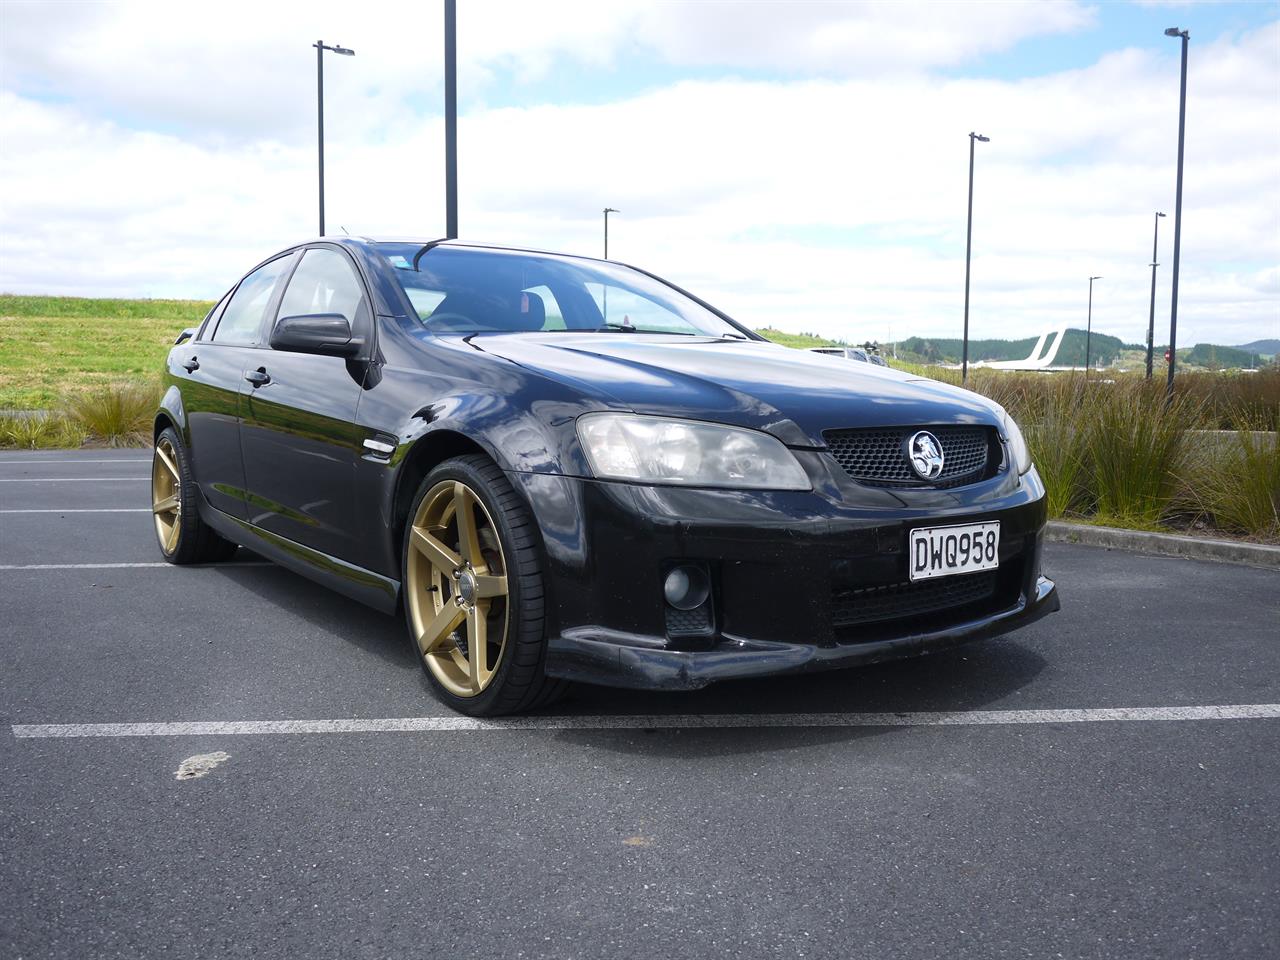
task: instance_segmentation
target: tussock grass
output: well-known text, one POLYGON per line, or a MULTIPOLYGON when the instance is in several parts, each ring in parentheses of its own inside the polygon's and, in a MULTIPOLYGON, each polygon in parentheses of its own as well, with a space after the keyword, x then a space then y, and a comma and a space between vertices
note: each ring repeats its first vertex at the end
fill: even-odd
POLYGON ((78 424, 61 417, 0 417, 0 447, 24 449, 64 448, 81 446, 87 437, 86 431, 78 424))
POLYGON ((1051 385, 1051 389, 1038 397, 1040 408, 1032 413, 1026 396, 1006 405, 1024 425, 1023 430, 1034 462, 1046 488, 1049 514, 1054 519, 1082 511, 1088 495, 1088 478, 1091 465, 1088 446, 1090 435, 1087 422, 1080 414, 1088 409, 1084 378, 1066 377, 1051 385))
POLYGON ((1188 429, 1200 423, 1199 404, 1187 396, 1176 396, 1166 404, 1162 385, 1140 381, 1097 392, 1087 403, 1084 412, 1085 451, 1088 463, 1088 493, 1098 521, 1153 526, 1166 516, 1175 495, 1187 445, 1188 429))
POLYGON ((78 425, 93 439, 112 447, 147 445, 151 440, 153 419, 160 397, 159 387, 151 384, 109 386, 71 395, 66 402, 65 418, 70 422, 78 425))
POLYGON ((1183 487, 1180 500, 1202 518, 1220 529, 1265 540, 1280 540, 1280 434, 1260 428, 1259 419, 1239 414, 1233 420, 1232 432, 1196 436, 1182 471, 1183 487))

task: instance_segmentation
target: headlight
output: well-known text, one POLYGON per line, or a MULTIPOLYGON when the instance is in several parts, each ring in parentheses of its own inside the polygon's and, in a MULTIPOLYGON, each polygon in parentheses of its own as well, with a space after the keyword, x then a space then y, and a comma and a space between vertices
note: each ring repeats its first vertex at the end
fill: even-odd
POLYGON ((595 477, 651 483, 750 489, 809 490, 809 480, 791 452, 778 439, 758 431, 693 421, 624 414, 603 413, 583 415, 577 422, 578 435, 595 477))
POLYGON ((1029 450, 1022 433, 1015 420, 1005 411, 1003 417, 1005 433, 1013 463, 1015 464, 1019 475, 1025 474, 1032 466, 1029 450))

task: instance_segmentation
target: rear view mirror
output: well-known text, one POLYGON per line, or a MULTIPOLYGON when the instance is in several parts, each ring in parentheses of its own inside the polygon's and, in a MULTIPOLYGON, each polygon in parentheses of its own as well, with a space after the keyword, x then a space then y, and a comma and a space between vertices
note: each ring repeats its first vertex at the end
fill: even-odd
POLYGON ((353 335, 350 322, 346 317, 340 314, 313 314, 285 317, 277 322, 269 342, 273 349, 297 352, 350 357, 358 353, 363 345, 361 339, 353 335))

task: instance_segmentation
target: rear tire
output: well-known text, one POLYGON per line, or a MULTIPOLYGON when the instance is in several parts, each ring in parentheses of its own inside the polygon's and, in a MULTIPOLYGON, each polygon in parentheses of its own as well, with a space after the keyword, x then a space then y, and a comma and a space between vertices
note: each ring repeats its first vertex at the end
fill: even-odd
POLYGON ((546 650, 541 547, 534 524, 500 467, 478 453, 445 461, 430 472, 416 494, 404 532, 402 558, 404 605, 412 645, 437 697, 453 709, 472 716, 495 716, 520 712, 547 705, 566 693, 568 682, 545 676, 543 668, 546 650))
POLYGON ((157 436, 153 456, 152 483, 153 517, 160 550, 166 561, 180 565, 226 561, 238 550, 238 545, 222 537, 205 523, 199 513, 197 487, 192 475, 189 456, 179 436, 172 427, 167 427, 157 436))

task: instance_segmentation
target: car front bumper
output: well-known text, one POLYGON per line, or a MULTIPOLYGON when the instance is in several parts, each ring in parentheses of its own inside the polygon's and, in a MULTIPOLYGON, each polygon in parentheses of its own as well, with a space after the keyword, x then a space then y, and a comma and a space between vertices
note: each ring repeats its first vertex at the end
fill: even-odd
POLYGON ((718 680, 829 669, 919 655, 1002 634, 1038 620, 1060 608, 1057 587, 1039 571, 1045 512, 1043 488, 1034 471, 1021 478, 1006 476, 955 490, 893 492, 871 488, 824 488, 801 492, 753 492, 648 486, 515 472, 508 475, 538 523, 545 549, 544 579, 548 644, 545 667, 549 675, 603 685, 649 689, 696 689, 718 680), (917 587, 907 582, 907 545, 911 528, 995 520, 1001 521, 1000 564, 988 595, 921 611, 912 607, 917 587), (661 584, 673 563, 705 564, 713 583, 711 621, 705 637, 680 636, 672 627, 661 584), (861 607, 886 601, 904 605, 868 622, 856 622, 861 607))
POLYGON ((969 642, 995 637, 1037 621, 1061 607, 1054 582, 1040 575, 1031 600, 1021 596, 1013 607, 1000 613, 951 625, 947 628, 888 639, 830 646, 743 639, 724 639, 710 649, 694 651, 662 649, 581 635, 555 637, 550 641, 546 670, 552 675, 600 685, 660 690, 695 690, 716 681, 849 667, 928 654, 969 642))

